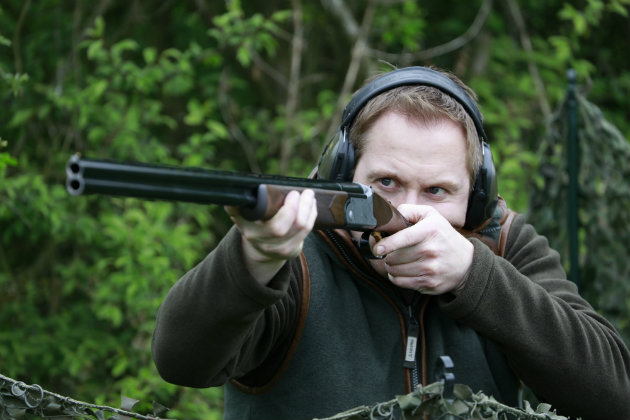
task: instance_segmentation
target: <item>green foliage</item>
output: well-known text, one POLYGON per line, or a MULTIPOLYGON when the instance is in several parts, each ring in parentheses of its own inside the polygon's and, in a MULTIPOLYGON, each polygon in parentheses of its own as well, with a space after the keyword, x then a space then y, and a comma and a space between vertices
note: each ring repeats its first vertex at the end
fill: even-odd
POLYGON ((273 57, 278 47, 278 41, 277 36, 282 32, 278 24, 287 20, 291 11, 275 11, 268 20, 260 13, 255 13, 250 17, 246 17, 239 1, 228 2, 228 12, 213 18, 214 27, 207 32, 210 36, 218 41, 221 46, 228 46, 236 49, 236 58, 243 67, 250 67, 252 59, 252 55, 264 50, 268 56, 273 57))
MULTIPOLYGON (((456 49, 425 59, 412 55, 459 37, 471 26, 481 2, 457 1, 445 9, 442 2, 377 2, 366 35, 353 30, 368 18, 369 2, 259 2, 248 0, 221 2, 104 1, 87 7, 85 2, 7 0, 0 10, 0 290, 0 358, 4 374, 88 401, 116 405, 121 394, 147 401, 156 400, 173 409, 168 414, 176 418, 220 418, 222 389, 194 390, 166 384, 157 375, 150 356, 150 340, 157 308, 170 286, 188 269, 201 260, 230 226, 222 208, 99 197, 68 197, 63 186, 65 161, 75 152, 92 157, 307 176, 341 113, 339 96, 346 80, 353 90, 385 60, 395 65, 430 64, 454 70, 478 92, 499 172, 500 191, 514 210, 525 211, 531 200, 523 187, 530 181, 543 186, 545 176, 538 173, 538 147, 546 128, 542 103, 557 104, 564 98, 566 68, 570 66, 592 84, 589 97, 627 137, 630 124, 624 111, 630 105, 627 40, 615 28, 627 26, 627 0, 592 0, 578 7, 559 0, 536 0, 522 6, 532 50, 527 50, 507 8, 496 2, 480 32, 456 49), (536 67, 544 88, 541 92, 530 66, 536 67)), ((619 300, 605 292, 614 285, 604 280, 593 283, 592 303, 621 312, 619 300)), ((598 237, 589 249, 624 251, 626 243, 598 237)), ((610 191, 603 180, 595 189, 610 191)), ((592 277, 609 278, 599 270, 592 277)))
MULTIPOLYGON (((567 82, 565 77, 567 69, 574 68, 581 80, 594 79, 595 84, 616 85, 619 92, 625 92, 625 98, 615 96, 611 102, 610 92, 594 91, 591 99, 597 103, 615 103, 616 109, 629 108, 628 96, 630 85, 627 81, 627 72, 620 71, 628 66, 623 61, 628 59, 627 41, 619 48, 625 52, 616 57, 609 56, 601 45, 611 45, 619 41, 610 33, 598 29, 607 25, 626 25, 626 13, 615 5, 630 4, 629 0, 609 1, 588 1, 584 9, 577 9, 573 6, 549 2, 533 3, 522 10, 527 26, 520 34, 511 19, 499 19, 491 13, 489 27, 493 35, 488 57, 475 60, 488 59, 489 63, 480 78, 473 75, 470 84, 478 94, 492 145, 500 183, 499 190, 511 208, 524 213, 528 207, 528 197, 523 188, 533 178, 537 178, 537 152, 539 143, 545 134, 545 123, 550 118, 553 105, 562 102, 567 82), (576 32, 574 19, 579 19, 576 15, 584 16, 584 30, 576 32), (528 38, 533 47, 531 52, 522 48, 523 38, 528 38), (538 26, 533 16, 548 16, 538 26), (537 69, 538 78, 531 68, 537 69)), ((627 118, 623 119, 617 111, 609 117, 625 133, 630 133, 630 126, 627 118)), ((479 65, 469 58, 462 64, 467 67, 479 65)))
MULTIPOLYGON (((9 155, 10 154, 4 151, 0 153, 0 179, 5 177, 6 170, 8 166, 17 166, 17 160, 13 157, 9 155)), ((7 142, 0 138, 0 151, 7 146, 7 142)))
POLYGON ((385 50, 397 50, 414 52, 421 50, 421 43, 427 24, 423 15, 423 10, 418 3, 412 0, 406 0, 397 5, 391 5, 385 8, 382 13, 375 16, 372 32, 380 37, 374 43, 385 50), (397 22, 393 26, 392 22, 397 22))

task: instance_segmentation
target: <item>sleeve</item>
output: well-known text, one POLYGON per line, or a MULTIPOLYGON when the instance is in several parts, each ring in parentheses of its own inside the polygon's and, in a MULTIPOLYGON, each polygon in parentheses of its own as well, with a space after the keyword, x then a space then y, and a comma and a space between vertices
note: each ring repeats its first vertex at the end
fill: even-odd
POLYGON ((295 326, 301 303, 301 267, 298 259, 290 260, 266 287, 257 283, 240 261, 242 256, 240 235, 234 227, 212 252, 204 260, 178 280, 168 293, 158 312, 152 340, 152 355, 159 373, 166 381, 183 386, 199 387, 220 386, 229 379, 240 377, 259 366, 289 338, 295 326))
POLYGON ((630 418, 630 353, 612 325, 595 311, 578 293, 575 285, 567 280, 558 253, 550 248, 546 238, 537 234, 532 226, 524 223, 524 218, 520 215, 514 222, 509 235, 504 258, 497 256, 478 240, 472 240, 475 247, 473 263, 464 287, 454 296, 440 298, 441 309, 455 319, 494 341, 501 348, 518 377, 535 392, 539 398, 552 404, 560 414, 584 418, 630 418))

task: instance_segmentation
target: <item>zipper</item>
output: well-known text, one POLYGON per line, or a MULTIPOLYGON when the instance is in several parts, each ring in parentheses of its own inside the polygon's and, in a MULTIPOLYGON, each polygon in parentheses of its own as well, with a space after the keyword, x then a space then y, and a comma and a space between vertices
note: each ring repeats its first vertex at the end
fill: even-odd
POLYGON ((417 351, 420 328, 417 317, 418 307, 421 295, 420 293, 415 293, 410 304, 407 307, 408 311, 407 328, 407 340, 405 348, 405 352, 404 367, 411 370, 412 391, 415 391, 420 382, 419 376, 420 374, 418 367, 417 351))
MULTIPOLYGON (((418 367, 417 349, 419 344, 420 326, 417 317, 418 310, 422 295, 416 291, 413 296, 411 302, 407 307, 406 334, 405 350, 403 364, 404 368, 411 370, 410 374, 411 378, 412 387, 411 391, 415 391, 420 383, 420 370, 418 367)), ((336 247, 339 252, 346 262, 356 271, 368 279, 373 278, 364 272, 353 260, 348 253, 343 245, 332 231, 325 229, 324 233, 336 247)))
POLYGON ((333 242, 337 249, 341 254, 345 261, 350 265, 351 265, 353 269, 362 274, 366 277, 371 277, 365 273, 350 257, 342 243, 339 241, 332 231, 326 229, 323 231, 329 239, 333 242))

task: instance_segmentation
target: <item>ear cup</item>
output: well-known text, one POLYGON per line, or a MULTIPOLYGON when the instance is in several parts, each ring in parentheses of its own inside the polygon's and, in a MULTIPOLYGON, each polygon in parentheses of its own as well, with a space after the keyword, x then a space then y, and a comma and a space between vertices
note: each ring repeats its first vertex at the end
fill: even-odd
POLYGON ((322 155, 318 164, 318 178, 335 181, 351 181, 353 176, 354 168, 355 164, 354 159, 354 150, 346 134, 348 130, 341 128, 332 140, 327 145, 322 155))
POLYGON ((464 229, 473 229, 481 224, 486 220, 493 216, 494 211, 498 202, 498 184, 495 169, 489 144, 484 141, 482 142, 483 154, 483 163, 479 169, 474 182, 469 198, 464 229))
POLYGON ((498 200, 496 175, 489 146, 486 142, 487 138, 483 126, 482 116, 475 102, 461 86, 444 74, 426 67, 408 67, 389 72, 377 78, 359 90, 345 108, 342 117, 342 121, 337 134, 326 146, 317 167, 317 177, 321 179, 340 181, 352 181, 355 163, 355 152, 349 140, 349 132, 355 118, 362 108, 374 97, 384 92, 400 86, 411 85, 422 85, 431 86, 441 90, 459 102, 472 119, 482 146, 484 159, 472 188, 469 200, 465 228, 470 229, 477 227, 492 216, 498 200))

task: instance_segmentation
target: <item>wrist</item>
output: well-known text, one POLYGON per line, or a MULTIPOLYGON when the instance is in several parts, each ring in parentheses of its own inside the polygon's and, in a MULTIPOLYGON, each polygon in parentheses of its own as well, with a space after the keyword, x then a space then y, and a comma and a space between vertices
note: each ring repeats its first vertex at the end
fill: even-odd
POLYGON ((474 246, 471 242, 467 241, 468 245, 464 254, 463 263, 464 270, 457 285, 452 291, 453 294, 456 295, 463 290, 470 276, 470 275, 474 253, 474 246))
POLYGON ((267 285, 286 263, 286 259, 271 258, 258 250, 248 241, 243 236, 241 240, 243 258, 245 266, 252 277, 261 285, 267 285))

